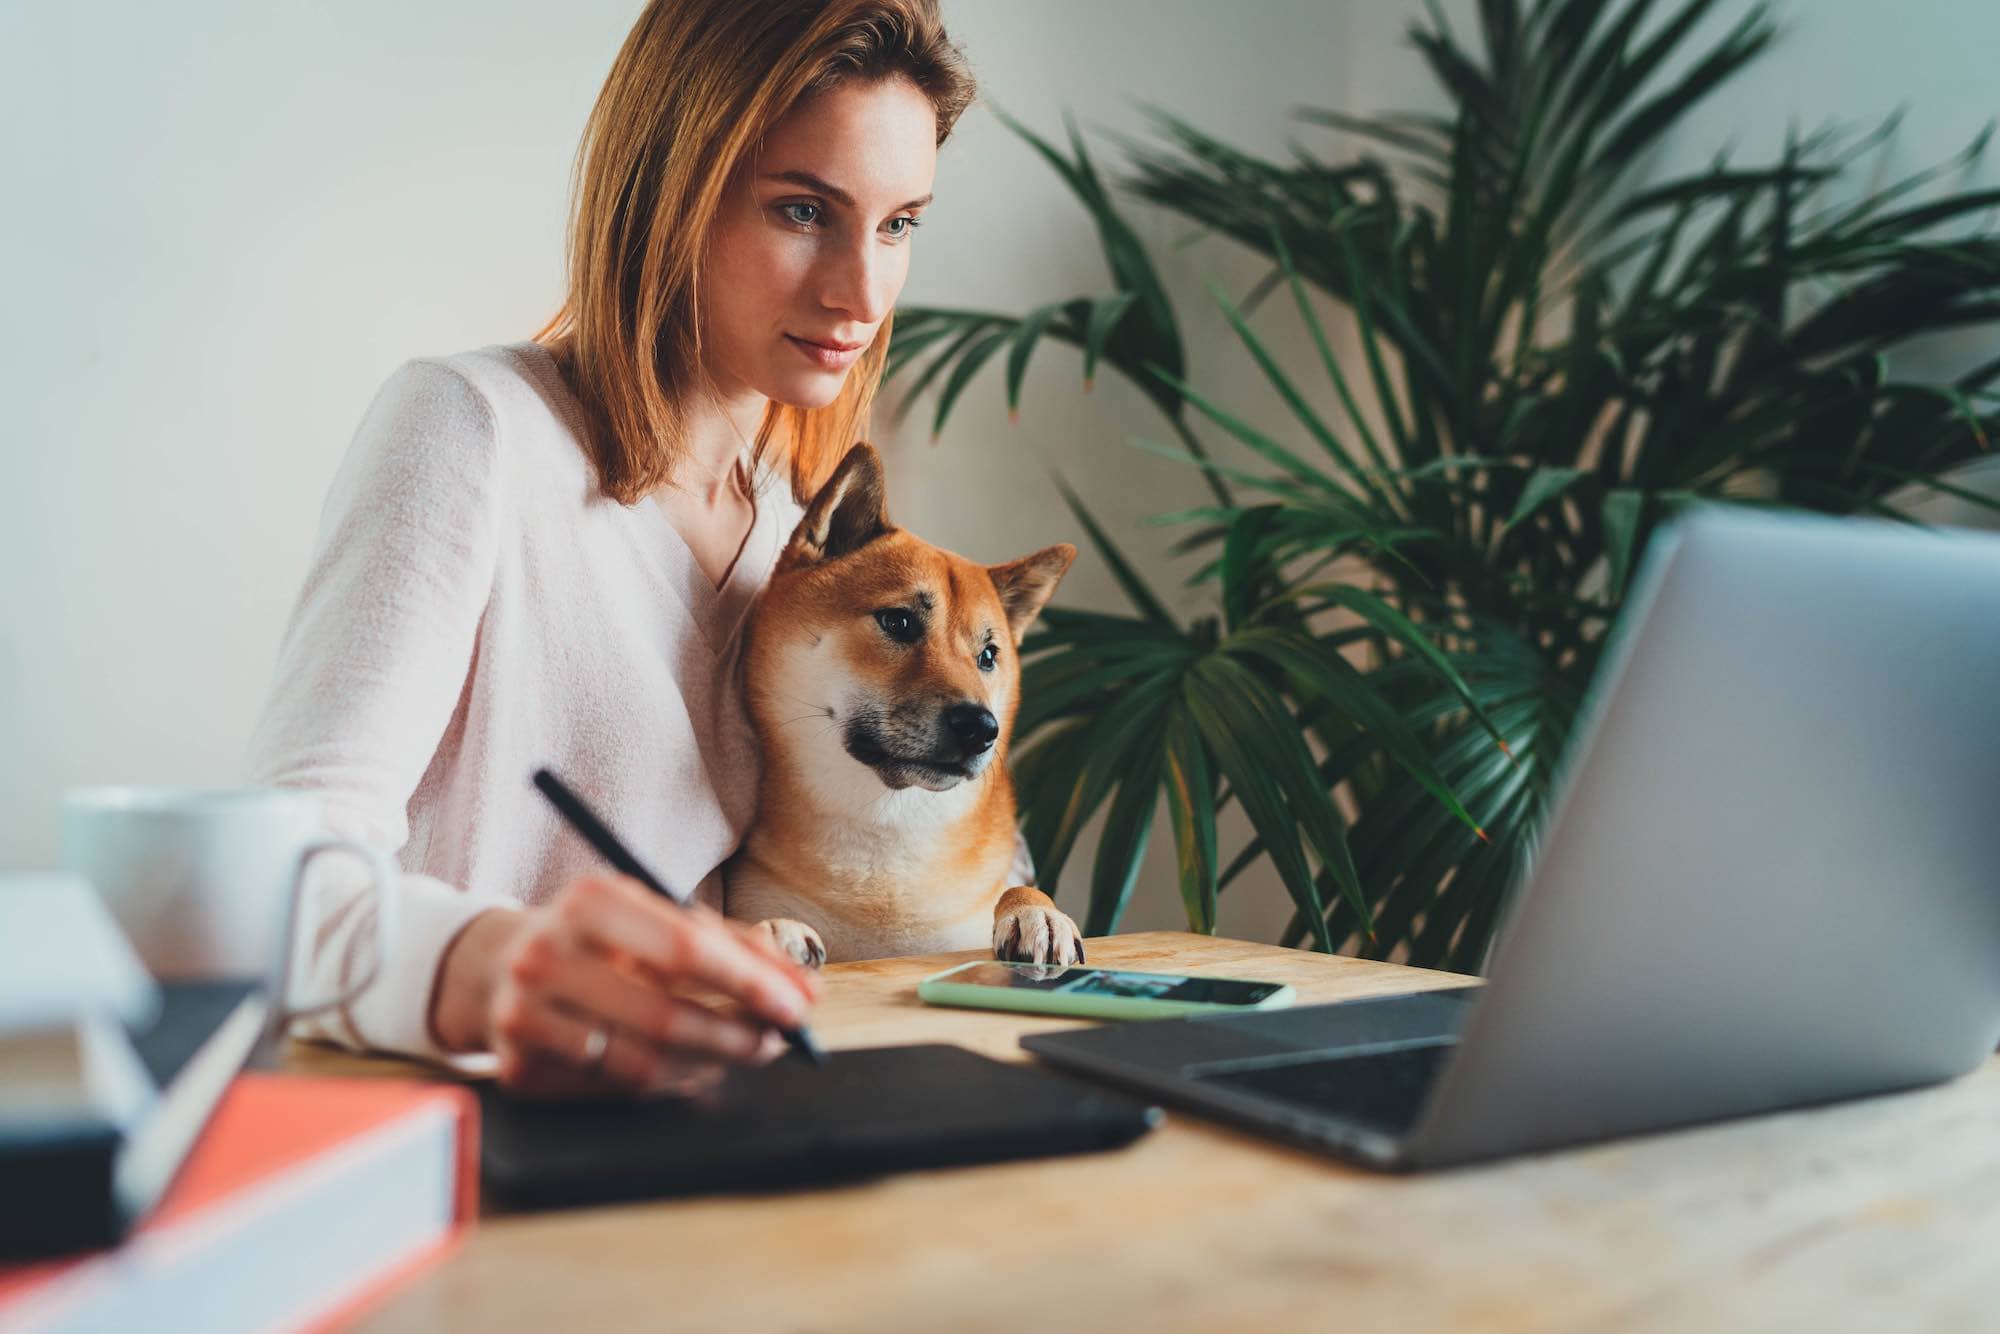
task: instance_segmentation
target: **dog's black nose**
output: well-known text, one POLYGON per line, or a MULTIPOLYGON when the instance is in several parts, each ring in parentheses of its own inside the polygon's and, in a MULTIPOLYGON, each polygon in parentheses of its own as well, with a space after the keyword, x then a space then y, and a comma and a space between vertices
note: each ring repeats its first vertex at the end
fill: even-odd
POLYGON ((947 709, 944 716, 947 728, 969 755, 981 754, 992 746, 998 734, 998 723, 993 713, 981 705, 962 702, 947 709))

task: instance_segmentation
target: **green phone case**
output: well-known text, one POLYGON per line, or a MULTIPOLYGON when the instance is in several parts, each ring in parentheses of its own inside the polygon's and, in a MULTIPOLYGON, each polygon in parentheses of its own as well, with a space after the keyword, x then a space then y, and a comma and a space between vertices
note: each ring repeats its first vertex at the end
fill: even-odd
MULTIPOLYGON (((1261 1001, 1246 1005, 1169 1000, 1154 998, 1074 994, 955 983, 949 980, 954 974, 991 962, 982 960, 956 966, 922 980, 917 989, 920 1000, 935 1005, 1040 1013, 1099 1019, 1161 1018, 1208 1013, 1235 1013, 1282 1008, 1294 1003, 1295 991, 1285 983, 1261 1001)), ((1151 974, 1123 968, 1104 970, 1143 976, 1180 978, 1189 975, 1151 974)), ((1253 981, 1246 979, 1218 979, 1236 981, 1253 981)))

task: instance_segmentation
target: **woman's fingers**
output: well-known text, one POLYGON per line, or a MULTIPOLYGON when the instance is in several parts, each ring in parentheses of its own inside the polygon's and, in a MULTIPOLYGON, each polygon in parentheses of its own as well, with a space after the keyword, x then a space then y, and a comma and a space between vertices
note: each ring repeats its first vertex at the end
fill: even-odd
POLYGON ((543 1064, 552 1061, 566 1066, 575 1073, 631 1089, 646 1088, 667 1074, 667 1056, 651 1045, 638 1042, 553 1000, 547 993, 511 986, 498 1001, 493 1019, 495 1042, 504 1083, 528 1075, 530 1063, 543 1064))
POLYGON ((687 910, 697 923, 731 934, 752 953, 762 957, 777 965, 779 972, 802 992, 809 1003, 816 1002, 821 994, 822 980, 817 973, 798 964, 761 924, 730 919, 705 904, 694 904, 687 910))
POLYGON ((788 1049, 788 1045, 782 1035, 775 1030, 766 1030, 762 1043, 751 1059, 751 1065, 765 1065, 783 1055, 788 1049))
MULTIPOLYGON (((719 1063, 690 1051, 666 1050, 618 1025, 545 995, 510 987, 495 1016, 501 1082, 511 1087, 542 1092, 600 1092, 615 1089, 644 1092, 689 1091, 715 1083, 724 1072, 719 1063)), ((739 1058, 753 1061, 762 1052, 761 1036, 739 1058)))
POLYGON ((818 982, 710 909, 673 907, 624 877, 602 876, 573 881, 550 905, 536 910, 502 957, 500 977, 489 1004, 489 1042, 500 1058, 502 1083, 519 1090, 544 1093, 689 1092, 718 1081, 726 1064, 751 1064, 771 1060, 785 1048, 770 1026, 796 1026, 819 991, 818 982), (691 993, 718 995, 716 1006, 691 993))
POLYGON ((659 1047, 741 1063, 751 1061, 761 1046, 765 1029, 736 1016, 721 1014, 649 984, 649 975, 615 965, 609 956, 590 951, 556 936, 544 936, 527 943, 514 960, 513 977, 580 1014, 599 1018, 633 1037, 659 1047))
POLYGON ((787 967, 751 947, 734 928, 711 910, 699 907, 681 908, 663 903, 642 886, 624 877, 601 877, 575 881, 562 903, 564 927, 582 944, 597 951, 626 953, 667 979, 709 987, 734 1000, 764 1021, 789 1028, 802 1022, 814 991, 796 968, 787 967))

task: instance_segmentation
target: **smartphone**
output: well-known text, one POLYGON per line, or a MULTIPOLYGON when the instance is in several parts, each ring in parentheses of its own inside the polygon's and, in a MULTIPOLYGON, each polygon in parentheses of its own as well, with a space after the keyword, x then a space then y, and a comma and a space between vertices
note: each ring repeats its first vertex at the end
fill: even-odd
POLYGON ((1152 1018, 1194 1014, 1280 1008, 1292 1004, 1296 992, 1287 984, 1228 978, 1140 972, 1083 966, 987 961, 964 964, 926 978, 918 985, 918 997, 929 1004, 1036 1012, 1104 1019, 1152 1018))

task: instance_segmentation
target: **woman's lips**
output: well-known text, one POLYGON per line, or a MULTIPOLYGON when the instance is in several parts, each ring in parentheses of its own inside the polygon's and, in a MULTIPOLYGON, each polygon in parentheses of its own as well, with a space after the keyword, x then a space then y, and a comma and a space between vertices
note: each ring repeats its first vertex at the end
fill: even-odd
POLYGON ((786 334, 787 339, 816 366, 824 370, 841 370, 851 365, 866 349, 867 344, 859 344, 844 348, 817 342, 786 334))

